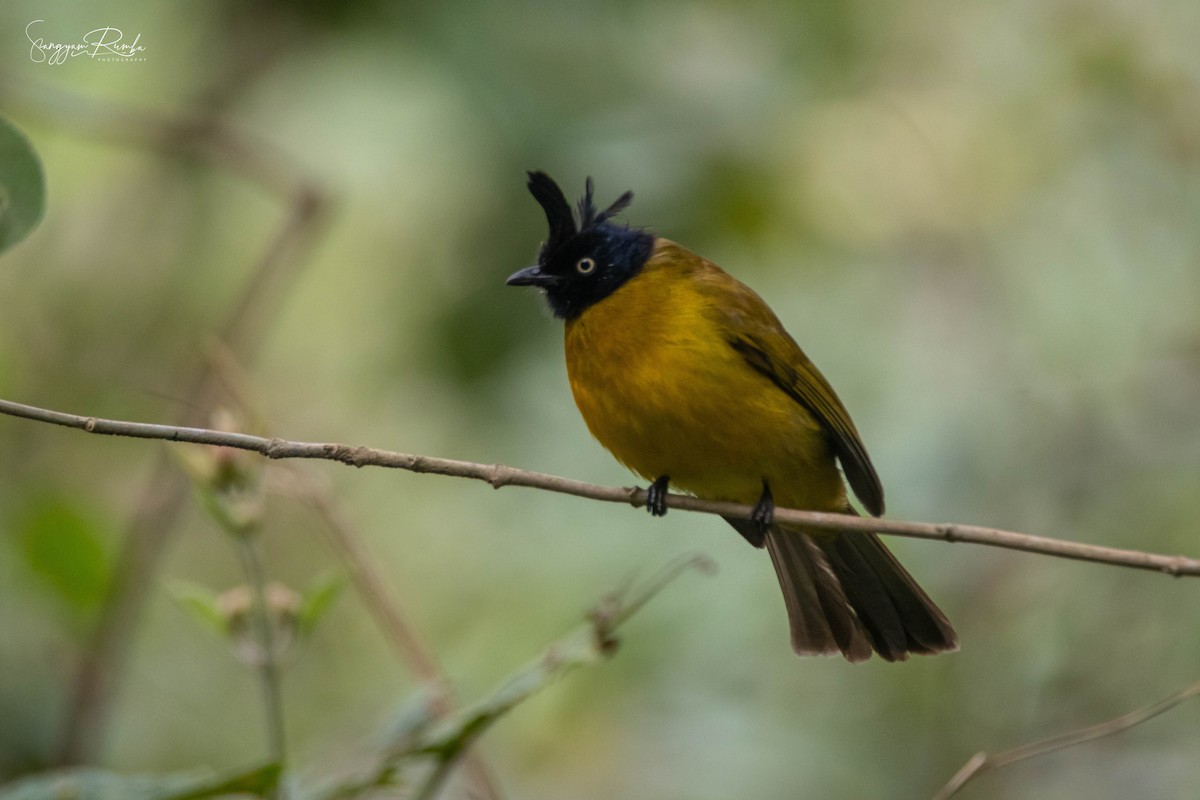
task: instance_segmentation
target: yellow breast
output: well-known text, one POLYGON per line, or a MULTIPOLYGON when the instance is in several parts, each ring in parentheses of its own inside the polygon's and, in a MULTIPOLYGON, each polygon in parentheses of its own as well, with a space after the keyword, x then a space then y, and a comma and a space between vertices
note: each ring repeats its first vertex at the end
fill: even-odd
POLYGON ((658 239, 653 256, 637 276, 566 324, 565 345, 568 374, 575 401, 592 434, 624 464, 650 481, 667 474, 675 486, 703 497, 753 503, 761 495, 764 478, 770 482, 776 502, 783 506, 837 510, 845 504, 844 489, 825 435, 810 413, 746 363, 730 343, 711 307, 721 299, 711 290, 714 275, 733 281, 714 265, 667 240, 658 239))

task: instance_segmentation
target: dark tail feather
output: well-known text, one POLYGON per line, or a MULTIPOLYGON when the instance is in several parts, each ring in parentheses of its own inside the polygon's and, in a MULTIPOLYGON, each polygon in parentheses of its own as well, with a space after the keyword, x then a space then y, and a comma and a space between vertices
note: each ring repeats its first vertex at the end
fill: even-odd
POLYGON ((790 623, 792 648, 798 655, 834 655, 840 653, 854 663, 871 657, 872 645, 829 561, 810 536, 773 527, 766 535, 766 542, 784 597, 790 623))
MULTIPOLYGON (((957 637, 948 620, 874 534, 809 535, 772 526, 764 539, 781 585, 790 622, 793 649, 800 655, 840 653, 852 663, 870 658, 872 649, 887 661, 906 660, 909 653, 930 654, 958 649, 957 637)), ((762 547, 762 540, 744 520, 729 520, 750 542, 762 547)))
POLYGON ((959 649, 957 635, 945 616, 875 534, 849 534, 814 540, 828 559, 876 652, 887 661, 905 660, 909 653, 932 654, 959 649))

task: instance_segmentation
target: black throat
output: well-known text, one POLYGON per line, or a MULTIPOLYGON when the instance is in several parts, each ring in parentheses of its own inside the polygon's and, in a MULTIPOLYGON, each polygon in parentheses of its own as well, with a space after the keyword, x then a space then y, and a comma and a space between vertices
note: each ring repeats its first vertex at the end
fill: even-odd
POLYGON ((639 273, 652 255, 655 237, 645 231, 603 224, 588 236, 590 246, 585 250, 569 246, 563 249, 568 252, 548 254, 547 270, 558 276, 557 282, 545 288, 546 299, 555 316, 566 321, 576 318, 589 308, 606 298, 639 273), (587 257, 596 259, 597 265, 593 274, 579 275, 576 268, 578 258, 587 257))

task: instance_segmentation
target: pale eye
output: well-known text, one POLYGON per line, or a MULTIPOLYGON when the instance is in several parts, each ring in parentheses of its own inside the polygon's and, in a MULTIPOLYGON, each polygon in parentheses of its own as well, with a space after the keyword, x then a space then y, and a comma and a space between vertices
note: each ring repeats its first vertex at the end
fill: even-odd
POLYGON ((591 257, 584 257, 579 260, 576 265, 576 268, 579 273, 585 275, 594 271, 596 263, 591 257))

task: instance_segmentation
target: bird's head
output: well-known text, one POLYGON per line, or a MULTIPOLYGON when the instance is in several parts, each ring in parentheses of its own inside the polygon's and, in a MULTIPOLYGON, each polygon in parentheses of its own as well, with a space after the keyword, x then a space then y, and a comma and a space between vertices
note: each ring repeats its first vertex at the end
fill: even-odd
POLYGON ((545 172, 528 172, 528 188, 545 212, 549 225, 549 235, 542 245, 535 265, 519 271, 508 278, 508 285, 541 287, 554 314, 563 319, 572 319, 613 292, 639 271, 651 255, 655 238, 646 231, 612 223, 611 218, 628 206, 632 200, 632 192, 627 191, 602 212, 593 205, 593 182, 587 178, 585 193, 578 203, 578 220, 573 213, 560 187, 545 172))

